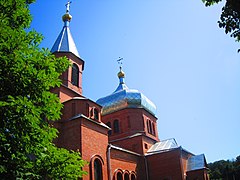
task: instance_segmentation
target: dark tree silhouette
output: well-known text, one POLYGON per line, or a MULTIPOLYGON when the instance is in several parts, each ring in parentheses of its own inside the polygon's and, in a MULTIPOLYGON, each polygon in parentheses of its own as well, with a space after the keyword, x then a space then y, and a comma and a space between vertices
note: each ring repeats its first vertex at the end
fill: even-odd
MULTIPOLYGON (((230 34, 231 37, 235 38, 236 41, 240 41, 240 25, 239 27, 240 21, 240 1, 238 0, 226 0, 226 2, 222 9, 222 12, 220 16, 220 20, 218 22, 220 28, 224 28, 226 34, 230 34)), ((210 6, 216 3, 218 3, 222 1, 223 0, 203 0, 206 6, 210 6)), ((240 51, 239 49, 238 52, 240 51)))

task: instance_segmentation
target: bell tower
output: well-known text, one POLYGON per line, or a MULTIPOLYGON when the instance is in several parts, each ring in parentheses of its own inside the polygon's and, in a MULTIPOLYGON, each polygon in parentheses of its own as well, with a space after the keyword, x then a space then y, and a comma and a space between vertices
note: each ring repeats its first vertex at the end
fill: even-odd
POLYGON ((81 58, 79 54, 71 34, 69 26, 72 17, 70 14, 70 3, 72 3, 68 1, 66 5, 66 12, 62 17, 62 19, 64 23, 64 25, 51 50, 52 53, 57 57, 67 57, 71 64, 71 65, 68 69, 68 70, 63 73, 60 78, 62 80, 62 84, 60 88, 55 88, 51 91, 58 94, 59 97, 61 102, 67 101, 68 100, 74 97, 77 97, 82 96, 82 73, 84 69, 84 62, 81 58))

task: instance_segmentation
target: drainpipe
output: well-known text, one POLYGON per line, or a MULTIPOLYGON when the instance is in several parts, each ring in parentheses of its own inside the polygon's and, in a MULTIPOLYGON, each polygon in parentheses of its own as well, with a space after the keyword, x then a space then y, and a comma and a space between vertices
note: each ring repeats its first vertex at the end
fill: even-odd
POLYGON ((110 158, 111 144, 108 145, 107 155, 107 159, 108 171, 109 172, 108 175, 108 180, 111 180, 111 167, 110 158))
POLYGON ((145 155, 143 155, 144 157, 145 166, 146 176, 146 180, 149 180, 148 169, 148 165, 147 160, 145 155))
POLYGON ((183 150, 181 146, 180 145, 179 151, 180 149, 180 164, 181 168, 180 166, 181 170, 182 174, 181 172, 182 175, 182 179, 185 180, 186 180, 187 176, 186 175, 186 171, 184 167, 183 166, 183 153, 182 155, 183 150))

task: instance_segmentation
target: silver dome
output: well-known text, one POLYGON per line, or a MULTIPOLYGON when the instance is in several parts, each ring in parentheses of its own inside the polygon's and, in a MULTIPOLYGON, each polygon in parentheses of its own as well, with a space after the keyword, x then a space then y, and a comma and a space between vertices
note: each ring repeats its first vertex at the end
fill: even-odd
POLYGON ((124 82, 124 73, 123 76, 119 77, 120 82, 119 85, 115 91, 111 94, 105 97, 98 99, 97 102, 99 104, 103 107, 102 112, 103 116, 104 115, 123 109, 128 108, 143 108, 149 112, 154 115, 156 114, 156 107, 154 103, 152 102, 144 95, 137 90, 129 89, 124 82))

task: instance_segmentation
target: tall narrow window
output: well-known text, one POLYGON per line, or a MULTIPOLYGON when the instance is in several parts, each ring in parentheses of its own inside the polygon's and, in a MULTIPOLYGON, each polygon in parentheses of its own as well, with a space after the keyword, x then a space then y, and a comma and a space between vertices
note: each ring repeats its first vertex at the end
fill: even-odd
POLYGON ((99 159, 95 159, 94 162, 94 180, 102 180, 102 167, 101 163, 99 159))
POLYGON ((148 144, 144 143, 145 150, 146 149, 148 149, 148 144))
POLYGON ((129 180, 129 174, 125 173, 124 176, 124 180, 129 180))
POLYGON ((135 180, 136 178, 137 177, 133 174, 131 174, 131 180, 135 180))
MULTIPOLYGON (((107 122, 106 125, 111 128, 113 128, 111 126, 111 122, 107 122)), ((108 133, 109 136, 112 135, 112 130, 109 130, 108 133)))
POLYGON ((153 134, 152 123, 150 120, 150 133, 153 134))
POLYGON ((155 137, 155 126, 153 121, 152 124, 152 133, 155 137))
POLYGON ((72 72, 71 83, 76 86, 79 86, 79 69, 77 65, 75 64, 73 64, 72 68, 72 72))
POLYGON ((94 119, 99 120, 99 114, 97 109, 95 107, 94 109, 94 119))
POLYGON ((120 131, 119 126, 119 122, 116 118, 116 121, 115 119, 113 124, 114 128, 114 133, 119 133, 120 131))
POLYGON ((118 172, 117 175, 117 180, 123 180, 123 177, 121 172, 118 172))
POLYGON ((149 134, 150 132, 150 123, 149 125, 150 121, 148 119, 147 121, 147 129, 149 134))

